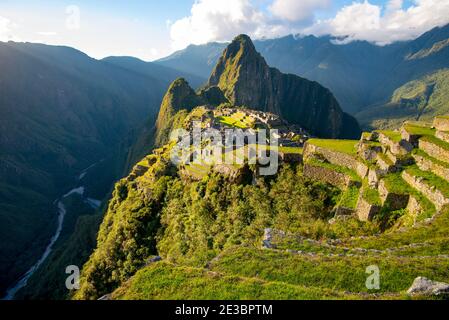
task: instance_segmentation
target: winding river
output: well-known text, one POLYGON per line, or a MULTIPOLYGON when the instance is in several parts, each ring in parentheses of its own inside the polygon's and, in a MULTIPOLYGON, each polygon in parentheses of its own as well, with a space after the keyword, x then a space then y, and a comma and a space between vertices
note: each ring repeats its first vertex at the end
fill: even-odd
MULTIPOLYGON (((20 278, 16 284, 8 289, 5 296, 2 300, 14 300, 16 293, 27 285, 28 281, 31 277, 36 271, 45 261, 53 250, 54 245, 59 238, 61 233, 66 213, 66 208, 63 202, 63 200, 73 194, 78 194, 82 196, 85 203, 89 204, 93 209, 98 209, 101 204, 101 201, 94 199, 84 197, 84 186, 80 186, 71 190, 55 201, 57 209, 58 215, 58 219, 57 228, 43 254, 37 262, 20 278)), ((96 165, 97 163, 86 169, 79 175, 78 180, 82 180, 87 173, 87 171, 96 165)))

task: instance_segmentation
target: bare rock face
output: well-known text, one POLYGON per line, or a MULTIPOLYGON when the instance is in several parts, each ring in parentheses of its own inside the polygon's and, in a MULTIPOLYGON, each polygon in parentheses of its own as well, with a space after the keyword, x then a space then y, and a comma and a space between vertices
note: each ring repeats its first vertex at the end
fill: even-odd
POLYGON ((291 74, 284 74, 274 68, 270 68, 263 57, 257 52, 250 38, 245 35, 240 35, 228 46, 219 60, 209 80, 208 86, 212 87, 216 86, 220 88, 228 100, 235 105, 244 105, 257 110, 271 112, 280 115, 291 123, 300 125, 315 135, 326 138, 358 138, 361 133, 360 127, 355 119, 342 111, 337 101, 331 92, 319 84, 291 74))
POLYGON ((408 294, 413 295, 437 295, 435 296, 449 294, 449 284, 441 282, 436 282, 423 277, 419 277, 414 280, 412 285, 407 292, 408 294))

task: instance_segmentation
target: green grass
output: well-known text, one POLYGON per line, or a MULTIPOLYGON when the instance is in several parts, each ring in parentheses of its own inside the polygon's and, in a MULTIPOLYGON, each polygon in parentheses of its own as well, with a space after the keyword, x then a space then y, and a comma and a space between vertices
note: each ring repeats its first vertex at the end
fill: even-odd
POLYGON ((432 157, 422 150, 420 149, 414 149, 413 152, 413 154, 415 154, 424 158, 436 164, 445 168, 449 169, 449 163, 447 163, 432 157))
POLYGON ((353 186, 349 188, 342 194, 340 201, 337 206, 340 207, 351 209, 355 209, 357 206, 359 196, 360 192, 360 189, 354 186, 353 186))
POLYGON ((252 127, 254 123, 253 119, 249 117, 246 117, 244 113, 242 112, 237 112, 229 116, 221 116, 216 118, 221 122, 221 123, 230 127, 234 127, 242 129, 247 129, 252 127))
POLYGON ((414 196, 421 206, 423 210, 422 214, 418 217, 417 221, 432 217, 436 213, 436 209, 430 200, 429 200, 422 194, 411 186, 401 177, 401 173, 394 173, 386 176, 383 180, 388 191, 395 194, 402 195, 409 195, 414 196))
POLYGON ((381 201, 378 190, 377 189, 373 189, 369 187, 367 179, 364 179, 363 183, 362 192, 362 198, 370 204, 373 205, 381 206, 381 201))
POLYGON ((427 184, 429 186, 434 187, 440 191, 441 192, 442 192, 445 197, 449 198, 449 182, 448 182, 434 174, 430 172, 421 170, 415 165, 408 167, 406 170, 407 173, 415 177, 419 177, 423 179, 423 182, 427 184))
POLYGON ((326 162, 322 162, 318 160, 314 159, 310 159, 306 162, 309 164, 322 167, 328 169, 344 174, 348 176, 354 181, 362 183, 362 179, 358 176, 356 172, 345 167, 340 166, 336 165, 326 162))
POLYGON ((330 150, 336 151, 352 155, 356 155, 357 153, 357 145, 359 141, 357 140, 343 140, 323 139, 311 139, 307 142, 318 147, 326 148, 330 150))
POLYGON ((384 181, 385 185, 385 186, 390 193, 398 194, 399 195, 410 194, 412 193, 414 189, 401 177, 401 173, 394 173, 388 175, 382 179, 384 181))
POLYGON ((303 148, 299 147, 278 147, 278 151, 281 152, 283 152, 289 154, 303 154, 303 148))
POLYGON ((139 271, 131 280, 113 294, 113 299, 128 300, 182 300, 186 299, 205 300, 282 300, 341 299, 355 299, 360 297, 328 289, 316 288, 273 281, 268 281, 254 277, 245 277, 222 274, 204 269, 178 266, 163 262, 159 262, 139 271))
POLYGON ((408 123, 404 125, 404 129, 409 133, 413 135, 422 136, 434 136, 436 131, 436 130, 428 126, 415 124, 409 123, 408 123))
POLYGON ((389 256, 320 256, 298 255, 282 252, 259 249, 237 247, 226 250, 212 265, 212 270, 236 276, 251 277, 257 277, 266 281, 273 281, 282 282, 294 285, 303 285, 321 288, 330 288, 340 291, 347 291, 355 293, 366 293, 370 292, 387 293, 401 293, 408 289, 416 277, 422 276, 445 282, 449 282, 449 259, 406 257, 402 258, 389 256), (373 265, 379 266, 381 278, 380 290, 372 291, 367 289, 365 284, 367 277, 366 268, 373 265))
MULTIPOLYGON (((420 139, 421 140, 431 143, 440 147, 446 150, 447 151, 449 151, 449 143, 446 142, 437 138, 434 136, 425 136, 420 139)), ((449 159, 448 160, 449 162, 449 159)))
POLYGON ((447 116, 437 116, 436 118, 442 119, 449 120, 449 116, 445 115, 447 116))

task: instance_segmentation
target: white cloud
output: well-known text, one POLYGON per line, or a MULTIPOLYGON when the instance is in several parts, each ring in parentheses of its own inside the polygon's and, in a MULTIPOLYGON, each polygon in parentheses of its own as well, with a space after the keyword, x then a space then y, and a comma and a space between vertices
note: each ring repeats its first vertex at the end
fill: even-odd
POLYGON ((344 42, 356 40, 365 40, 381 44, 387 44, 396 41, 413 39, 436 26, 442 26, 449 23, 449 0, 415 0, 412 6, 403 10, 403 0, 389 0, 384 9, 380 6, 372 4, 367 0, 363 2, 354 2, 350 5, 343 7, 333 19, 318 22, 311 27, 304 30, 306 33, 321 34, 330 34, 336 36, 347 36, 344 42))
POLYGON ((191 15, 176 21, 171 25, 170 35, 175 49, 180 49, 185 47, 189 44, 202 44, 211 41, 227 41, 241 33, 246 33, 254 37, 268 36, 279 31, 279 26, 269 26, 265 15, 258 9, 253 6, 249 0, 196 0, 191 9, 191 15))
POLYGON ((12 29, 12 24, 10 20, 4 17, 0 16, 0 41, 2 41, 6 42, 14 39, 13 35, 12 37, 12 32, 11 27, 12 29))
POLYGON ((323 9, 329 6, 331 1, 329 0, 275 0, 269 8, 273 15, 279 18, 287 20, 292 22, 296 22, 313 19, 315 11, 318 9, 323 9))
POLYGON ((315 18, 316 11, 328 9, 333 0, 266 0, 262 1, 250 0, 196 0, 191 9, 189 16, 176 21, 167 23, 171 37, 173 49, 181 49, 190 44, 202 44, 212 41, 228 41, 240 33, 245 33, 255 38, 269 38, 282 36, 292 33, 323 35, 328 34, 340 37, 346 37, 345 42, 356 40, 365 40, 381 44, 386 44, 396 41, 413 39, 436 26, 441 26, 449 23, 449 0, 412 0, 412 5, 404 9, 404 0, 388 0, 384 6, 371 3, 370 0, 358 0, 341 8, 332 19, 317 22, 315 18), (259 6, 263 1, 267 6, 265 11, 259 6))

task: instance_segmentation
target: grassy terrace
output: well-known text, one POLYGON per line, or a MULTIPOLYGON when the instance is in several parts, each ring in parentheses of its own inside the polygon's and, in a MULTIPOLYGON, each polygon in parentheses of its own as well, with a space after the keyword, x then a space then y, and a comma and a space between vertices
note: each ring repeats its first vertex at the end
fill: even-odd
POLYGON ((380 130, 376 132, 380 133, 378 134, 382 134, 384 135, 394 142, 400 142, 402 139, 401 133, 396 131, 384 130, 380 130))
POLYGON ((423 210, 423 211, 417 220, 420 221, 424 219, 432 217, 436 213, 436 209, 432 202, 429 200, 422 194, 411 186, 401 177, 401 173, 394 173, 386 176, 383 180, 388 191, 392 193, 401 195, 406 194, 413 196, 420 204, 423 210))
POLYGON ((356 155, 357 153, 357 144, 360 142, 357 140, 342 140, 322 139, 311 139, 307 142, 318 147, 320 147, 335 151, 344 153, 352 155, 356 155))
POLYGON ((307 285, 312 283, 319 288, 329 288, 357 293, 364 293, 369 292, 365 287, 367 266, 376 265, 382 270, 382 279, 379 293, 399 293, 407 290, 417 276, 422 276, 445 282, 449 281, 449 259, 437 259, 433 257, 422 259, 415 257, 401 258, 397 257, 345 256, 320 256, 298 255, 282 252, 259 249, 245 248, 230 248, 221 255, 217 261, 212 264, 212 270, 232 275, 246 277, 257 277, 266 281, 272 281, 288 283, 294 285, 307 285))
POLYGON ((305 300, 328 299, 362 299, 363 297, 327 289, 308 287, 273 281, 222 274, 199 268, 185 267, 180 267, 164 262, 159 262, 139 271, 129 282, 113 294, 113 299, 132 300, 181 300, 187 297, 194 297, 199 300, 253 300, 274 300, 278 299, 305 300))
POLYGON ((368 184, 368 180, 364 178, 363 182, 362 191, 362 198, 370 204, 373 205, 381 206, 382 205, 379 193, 377 189, 370 188, 368 184))
POLYGON ((210 166, 201 164, 197 164, 193 163, 185 166, 185 170, 192 176, 196 178, 201 179, 208 174, 210 170, 210 166))
POLYGON ((326 162, 322 162, 318 160, 314 159, 310 159, 306 162, 309 164, 321 167, 332 170, 336 172, 344 174, 348 176, 354 181, 362 183, 362 179, 358 176, 356 172, 345 167, 340 166, 336 165, 326 162))
POLYGON ((413 152, 413 154, 415 154, 424 158, 430 161, 435 164, 439 165, 448 169, 449 169, 449 163, 444 162, 432 157, 422 150, 420 149, 415 149, 413 152))
POLYGON ((406 172, 415 177, 419 177, 423 179, 423 182, 427 184, 429 186, 434 187, 444 194, 445 197, 449 198, 449 182, 448 182, 434 174, 430 172, 421 170, 415 165, 414 165, 407 168, 406 172))
MULTIPOLYGON (((364 238, 348 239, 342 242, 340 245, 346 247, 358 247, 362 248, 384 250, 388 248, 396 248, 414 243, 441 242, 445 243, 445 250, 439 252, 449 253, 448 243, 449 229, 449 209, 446 209, 445 211, 436 217, 432 224, 419 226, 414 228, 410 228, 402 232, 397 232, 385 233, 379 236, 364 238)), ((425 248, 417 249, 420 255, 435 254, 433 251, 428 252, 425 248)))
POLYGON ((337 206, 340 207, 351 209, 355 209, 357 206, 359 196, 360 192, 360 189, 354 186, 353 186, 344 191, 339 202, 337 206))
POLYGON ((221 116, 216 118, 221 122, 221 123, 230 127, 234 127, 242 129, 246 129, 250 128, 254 125, 254 121, 251 117, 247 117, 243 112, 237 112, 229 116, 221 116))
MULTIPOLYGON (((420 139, 421 140, 428 142, 429 142, 442 148, 449 151, 449 143, 446 142, 437 138, 434 136, 425 136, 420 139)), ((448 161, 449 163, 449 158, 448 161)))
POLYGON ((410 123, 408 123, 404 125, 404 129, 409 133, 413 135, 424 136, 434 136, 436 131, 437 130, 430 128, 432 127, 426 126, 410 123))

